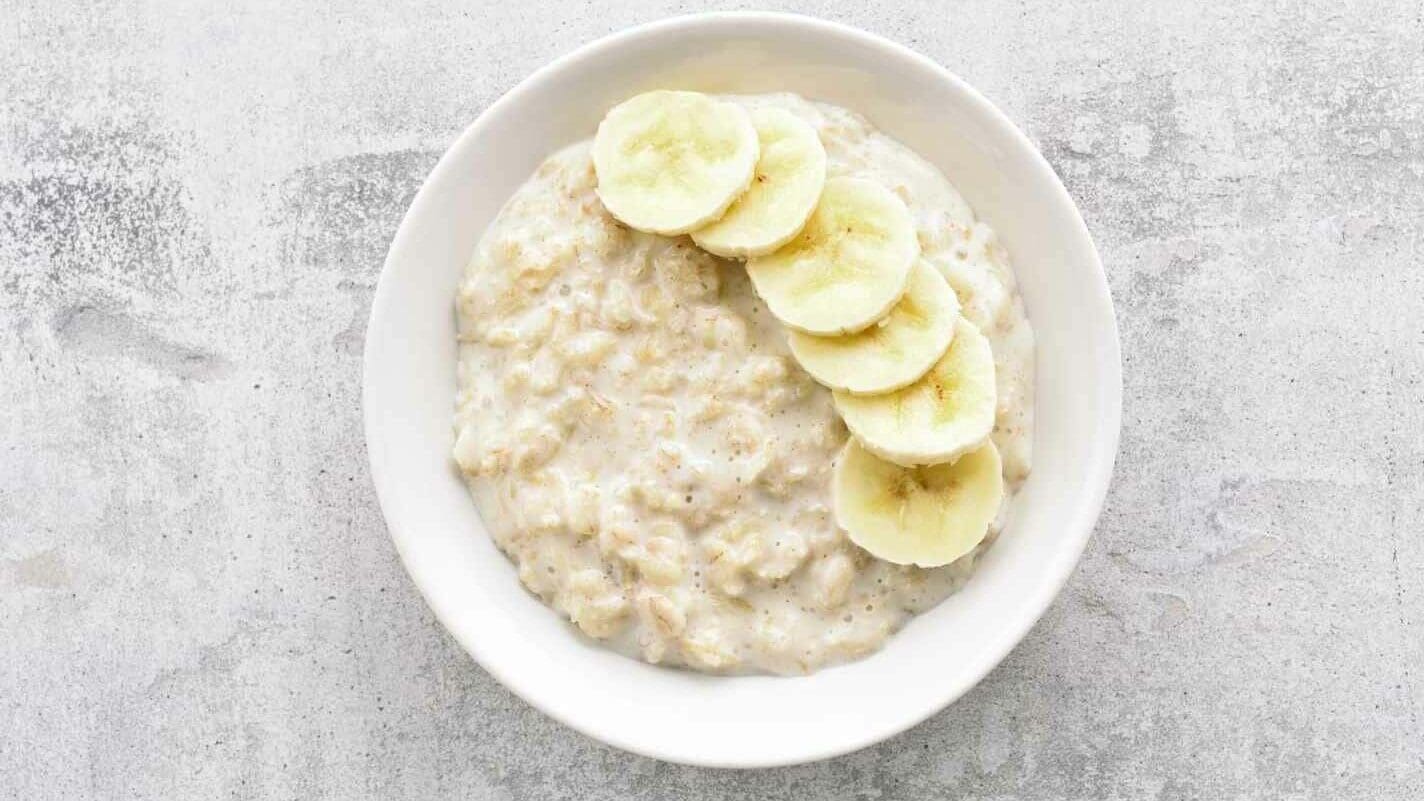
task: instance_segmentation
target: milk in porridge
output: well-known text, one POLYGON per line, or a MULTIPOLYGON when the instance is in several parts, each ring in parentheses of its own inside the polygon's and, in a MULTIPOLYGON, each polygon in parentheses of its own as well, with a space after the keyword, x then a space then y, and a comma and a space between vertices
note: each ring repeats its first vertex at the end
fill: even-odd
MULTIPOLYGON (((478 243, 457 300, 460 344, 454 454, 491 536, 513 562, 524 585, 590 637, 645 661, 712 672, 800 674, 870 653, 916 613, 938 603, 966 580, 1004 518, 974 552, 942 568, 926 569, 879 561, 849 541, 831 516, 832 465, 848 435, 826 391, 791 359, 784 329, 755 295, 741 263, 714 258, 683 238, 632 232, 607 214, 597 195, 587 141, 557 152, 520 188, 478 243)), ((941 272, 959 297, 964 316, 989 338, 997 373, 998 407, 992 439, 1002 457, 1006 487, 1017 488, 1030 469, 1033 339, 1004 250, 941 173, 852 112, 784 94, 735 98, 749 107, 780 106, 813 123, 827 152, 827 175, 871 178, 898 194, 913 214, 923 258, 941 272)))

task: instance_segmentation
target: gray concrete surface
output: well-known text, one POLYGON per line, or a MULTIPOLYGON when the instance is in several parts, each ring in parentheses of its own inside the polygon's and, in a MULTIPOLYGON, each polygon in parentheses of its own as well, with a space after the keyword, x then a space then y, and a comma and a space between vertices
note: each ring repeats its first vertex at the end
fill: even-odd
POLYGON ((828 763, 749 774, 662 765, 605 748, 542 717, 477 669, 433 620, 399 566, 371 492, 358 417, 361 337, 381 259, 399 217, 440 152, 479 111, 541 63, 600 34, 690 8, 676 3, 327 3, 0 0, 0 799, 410 798, 530 799, 925 798, 1064 799, 1419 798, 1424 782, 1424 258, 1424 7, 1416 0, 1202 5, 1179 0, 913 3, 898 11, 846 0, 781 5, 856 24, 921 49, 981 87, 1038 141, 1081 205, 1101 248, 1119 313, 1125 357, 1125 421, 1117 476, 1096 536, 1069 587, 1029 638, 977 690, 927 723, 878 747, 828 763))

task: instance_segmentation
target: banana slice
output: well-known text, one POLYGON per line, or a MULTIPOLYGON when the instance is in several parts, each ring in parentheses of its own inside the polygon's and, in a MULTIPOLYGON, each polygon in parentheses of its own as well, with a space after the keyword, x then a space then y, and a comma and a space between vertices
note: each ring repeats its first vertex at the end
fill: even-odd
POLYGON ((949 462, 982 444, 992 431, 996 412, 996 381, 994 360, 987 339, 963 317, 956 321, 953 339, 944 356, 917 382, 892 393, 863 397, 840 391, 834 393, 835 405, 853 435, 871 452, 898 465, 911 466, 949 462))
POLYGON ((599 198, 612 215, 632 228, 662 235, 681 235, 717 220, 751 183, 759 155, 758 137, 747 112, 738 105, 693 92, 655 91, 635 96, 610 110, 599 126, 592 149, 599 198))
POLYGON ((759 140, 760 156, 751 185, 719 220, 691 233, 693 241, 708 252, 727 258, 745 258, 768 254, 790 241, 805 225, 815 208, 825 182, 826 154, 815 129, 799 117, 783 109, 765 108, 750 113, 759 140))
POLYGON ((817 207, 801 233, 774 253, 749 260, 746 267, 757 291, 775 316, 790 328, 817 335, 840 335, 860 331, 886 315, 904 293, 911 268, 920 252, 912 217, 902 200, 875 182, 851 178, 837 178, 826 181, 817 207))
POLYGON ((853 439, 847 442, 838 459, 833 478, 833 502, 836 521, 853 542, 874 556, 892 563, 936 567, 948 564, 972 551, 985 537, 1004 499, 1000 455, 989 441, 950 464, 907 468, 877 458, 853 439))
POLYGON ((877 394, 899 389, 917 381, 944 355, 952 340, 960 308, 956 295, 939 271, 921 259, 913 267, 905 294, 885 318, 859 333, 838 337, 820 337, 789 331, 788 342, 792 353, 807 372, 823 385, 853 394, 877 394))

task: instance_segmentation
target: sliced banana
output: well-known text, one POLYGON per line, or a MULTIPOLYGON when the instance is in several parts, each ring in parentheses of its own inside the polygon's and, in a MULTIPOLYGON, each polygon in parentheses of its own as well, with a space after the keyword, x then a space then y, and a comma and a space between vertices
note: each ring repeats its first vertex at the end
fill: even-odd
POLYGON ((759 155, 757 134, 746 111, 736 104, 716 100, 700 93, 679 91, 654 91, 635 96, 610 110, 597 129, 592 152, 600 199, 612 215, 632 228, 662 235, 681 235, 717 220, 751 183, 759 155))
POLYGON ((793 355, 812 377, 826 386, 853 394, 872 394, 888 392, 910 385, 921 377, 944 355, 952 340, 960 309, 956 295, 939 272, 921 259, 913 267, 905 294, 885 318, 858 333, 837 337, 814 336, 793 331, 789 333, 788 342, 793 355))
POLYGON ((788 244, 770 254, 749 260, 746 267, 757 291, 775 316, 790 328, 814 335, 840 335, 860 331, 886 315, 904 293, 911 268, 919 253, 918 239, 909 210, 897 196, 876 182, 852 178, 837 178, 826 181, 818 204, 806 226, 788 244))
POLYGON ((871 452, 898 465, 911 466, 949 462, 982 444, 992 432, 996 410, 996 381, 994 360, 988 341, 971 323, 961 317, 956 321, 953 340, 942 358, 918 381, 895 392, 863 397, 836 390, 833 402, 853 435, 871 452))
POLYGON ((985 537, 1004 499, 1000 457, 994 445, 988 442, 951 463, 907 468, 878 458, 853 439, 847 442, 836 463, 833 482, 833 502, 836 521, 853 542, 874 556, 893 563, 935 567, 947 564, 971 552, 985 537))
POLYGON ((691 233, 693 241, 708 252, 727 258, 745 258, 768 254, 790 241, 804 227, 816 206, 825 182, 826 154, 815 128, 796 115, 783 109, 765 108, 750 113, 759 141, 760 154, 752 184, 718 221, 691 233))

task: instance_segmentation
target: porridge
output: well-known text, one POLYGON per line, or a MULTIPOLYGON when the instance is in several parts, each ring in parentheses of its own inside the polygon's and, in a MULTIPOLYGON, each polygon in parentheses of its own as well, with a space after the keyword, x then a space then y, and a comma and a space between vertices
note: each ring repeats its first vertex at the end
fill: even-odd
MULTIPOLYGON (((788 344, 788 329, 770 309, 748 272, 761 266, 715 257, 688 238, 636 231, 611 216, 601 194, 591 141, 552 154, 514 195, 476 247, 457 298, 460 347, 454 454, 493 540, 515 565, 521 582, 588 636, 639 659, 711 672, 801 674, 874 651, 913 614, 935 605, 962 584, 1002 524, 1004 504, 995 493, 989 523, 950 563, 928 568, 886 561, 860 546, 839 526, 833 495, 837 458, 848 446, 851 398, 834 394, 803 369, 788 344)), ((1004 502, 1028 474, 1031 446, 1033 339, 1004 251, 938 170, 852 112, 784 94, 728 98, 749 111, 778 110, 811 124, 823 147, 827 187, 840 178, 875 181, 907 207, 919 261, 947 280, 964 326, 987 341, 991 435, 995 485, 1002 475, 1004 502)), ((971 339, 955 330, 954 344, 971 339)))

